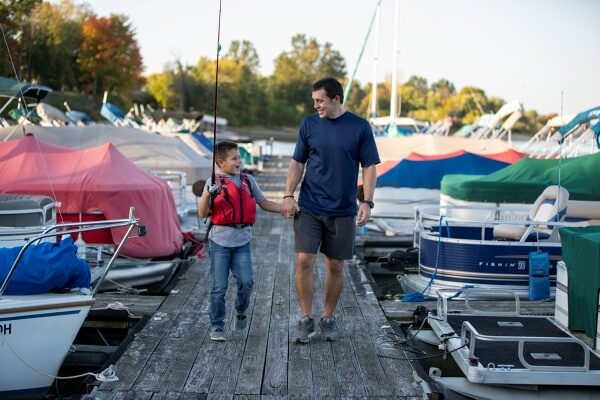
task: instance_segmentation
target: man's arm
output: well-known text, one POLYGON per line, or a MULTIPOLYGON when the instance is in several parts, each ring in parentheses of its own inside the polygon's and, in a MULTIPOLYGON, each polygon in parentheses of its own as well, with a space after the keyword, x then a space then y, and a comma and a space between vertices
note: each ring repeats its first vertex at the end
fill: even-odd
POLYGON ((292 159, 289 165, 285 188, 284 197, 282 203, 281 211, 282 215, 289 218, 294 215, 299 208, 296 201, 293 196, 297 186, 302 178, 305 166, 305 164, 300 163, 292 159))
MULTIPOLYGON (((369 166, 362 168, 362 178, 363 184, 364 200, 373 200, 377 177, 376 172, 376 165, 374 164, 369 166)), ((361 202, 360 204, 356 222, 358 226, 364 225, 368 222, 371 213, 371 209, 367 203, 361 202)))

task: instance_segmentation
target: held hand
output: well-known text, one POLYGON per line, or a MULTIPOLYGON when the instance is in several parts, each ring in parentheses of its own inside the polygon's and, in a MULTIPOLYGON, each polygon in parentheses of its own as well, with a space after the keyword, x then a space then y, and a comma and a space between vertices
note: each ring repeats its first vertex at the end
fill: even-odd
POLYGON ((286 218, 290 218, 300 211, 299 207, 297 203, 293 197, 287 197, 283 199, 281 209, 281 214, 286 218))
POLYGON ((371 208, 365 203, 360 203, 360 204, 356 221, 356 225, 358 226, 362 226, 366 225, 370 218, 371 212, 371 208))
POLYGON ((208 186, 208 193, 213 197, 217 195, 220 191, 221 190, 221 186, 217 184, 212 184, 208 186))

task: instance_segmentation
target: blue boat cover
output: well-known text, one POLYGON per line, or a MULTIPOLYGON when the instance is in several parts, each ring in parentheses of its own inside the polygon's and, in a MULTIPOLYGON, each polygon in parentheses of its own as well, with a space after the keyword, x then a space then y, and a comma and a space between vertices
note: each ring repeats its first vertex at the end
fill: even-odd
MULTIPOLYGON (((42 243, 29 246, 18 265, 5 291, 6 295, 18 295, 39 294, 75 288, 91 288, 91 276, 90 269, 86 261, 77 258, 77 249, 71 237, 67 237, 59 243, 42 243)), ((4 281, 21 248, 20 246, 12 248, 0 248, 0 284, 4 281)))
POLYGON ((92 118, 90 116, 83 112, 77 111, 71 110, 73 111, 67 111, 66 114, 70 119, 76 122, 81 122, 85 124, 88 124, 93 122, 92 118))
POLYGON ((467 152, 459 156, 441 159, 421 160, 415 160, 403 159, 394 167, 377 177, 377 187, 398 187, 439 189, 443 177, 447 174, 486 174, 494 172, 510 164, 482 156, 467 152))
POLYGON ((213 151, 213 144, 212 140, 205 136, 203 133, 199 132, 193 132, 192 135, 199 143, 211 152, 213 151))
POLYGON ((101 109, 100 114, 110 122, 114 123, 119 120, 124 119, 126 115, 119 107, 111 103, 107 102, 102 105, 101 109))

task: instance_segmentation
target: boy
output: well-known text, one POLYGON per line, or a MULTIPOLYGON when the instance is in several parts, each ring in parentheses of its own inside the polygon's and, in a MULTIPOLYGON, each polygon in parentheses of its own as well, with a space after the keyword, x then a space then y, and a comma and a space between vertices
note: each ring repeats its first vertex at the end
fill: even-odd
POLYGON ((225 296, 228 285, 229 270, 233 273, 237 284, 237 298, 235 304, 236 315, 235 324, 236 330, 244 330, 247 324, 246 310, 248 306, 253 285, 250 247, 251 227, 255 220, 257 203, 264 211, 281 212, 281 204, 266 199, 253 177, 240 172, 242 164, 237 144, 231 142, 223 141, 217 143, 214 150, 218 169, 215 175, 215 183, 208 181, 201 196, 198 212, 201 217, 208 216, 210 209, 209 198, 213 197, 213 206, 209 236, 209 252, 211 264, 211 282, 209 319, 211 326, 210 339, 216 341, 224 341, 225 296))

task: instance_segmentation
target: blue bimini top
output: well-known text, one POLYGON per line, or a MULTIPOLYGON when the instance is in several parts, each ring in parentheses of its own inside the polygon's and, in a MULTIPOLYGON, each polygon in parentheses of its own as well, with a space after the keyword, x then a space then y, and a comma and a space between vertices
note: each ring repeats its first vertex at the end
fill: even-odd
POLYGON ((337 216, 357 215, 357 184, 359 164, 363 167, 378 164, 380 160, 372 131, 367 121, 350 112, 346 112, 336 119, 321 118, 317 115, 307 117, 302 122, 293 157, 295 161, 306 165, 306 170, 300 191, 299 202, 300 208, 321 215, 338 217, 337 216))

